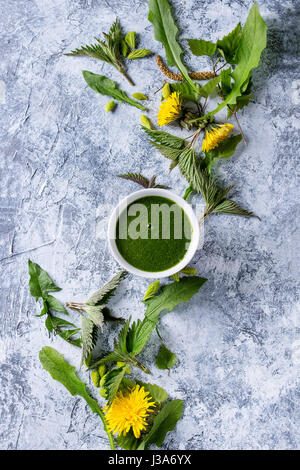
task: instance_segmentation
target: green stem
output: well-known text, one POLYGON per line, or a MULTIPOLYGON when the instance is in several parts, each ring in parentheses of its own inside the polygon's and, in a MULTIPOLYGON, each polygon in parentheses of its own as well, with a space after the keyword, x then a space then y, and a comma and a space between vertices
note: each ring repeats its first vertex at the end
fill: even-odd
POLYGON ((111 433, 107 430, 107 426, 106 424, 105 417, 100 407, 98 407, 97 412, 97 413, 100 417, 103 423, 104 429, 107 434, 109 441, 111 450, 114 450, 115 448, 113 437, 111 433))

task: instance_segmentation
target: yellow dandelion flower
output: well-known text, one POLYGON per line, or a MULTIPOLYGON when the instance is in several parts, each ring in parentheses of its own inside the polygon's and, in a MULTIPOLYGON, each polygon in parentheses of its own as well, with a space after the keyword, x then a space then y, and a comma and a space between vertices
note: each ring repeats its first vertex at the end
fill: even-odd
POLYGON ((175 120, 181 116, 182 104, 182 100, 178 92, 174 92, 169 95, 167 99, 163 101, 160 107, 158 114, 158 125, 163 126, 175 120))
POLYGON ((149 392, 145 392, 144 388, 137 385, 134 389, 130 389, 124 394, 120 391, 109 407, 104 408, 104 411, 108 427, 108 430, 114 434, 118 433, 119 436, 127 434, 131 428, 136 438, 140 438, 141 431, 145 430, 148 424, 146 420, 147 416, 155 410, 149 408, 155 407, 155 402, 151 401, 153 399, 149 396, 149 392))
POLYGON ((232 130, 234 127, 233 125, 228 123, 223 123, 225 124, 215 124, 207 129, 203 141, 202 145, 202 149, 205 153, 206 152, 213 149, 218 146, 220 142, 224 141, 228 135, 232 130))

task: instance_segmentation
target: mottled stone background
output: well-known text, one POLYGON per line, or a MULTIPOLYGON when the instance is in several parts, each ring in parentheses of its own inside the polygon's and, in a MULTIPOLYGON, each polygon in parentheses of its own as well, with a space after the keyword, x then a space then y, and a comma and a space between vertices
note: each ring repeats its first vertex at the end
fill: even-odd
MULTIPOLYGON (((114 113, 105 114, 106 99, 88 88, 81 75, 83 68, 114 78, 128 92, 141 91, 149 95, 152 120, 160 98, 153 92, 162 85, 162 77, 152 57, 130 63, 129 72, 137 84, 134 90, 108 65, 92 59, 67 57, 62 55, 107 30, 117 14, 126 31, 134 29, 139 33, 140 46, 164 54, 161 45, 154 40, 152 26, 147 20, 147 2, 135 0, 1 0, 0 118, 1 122, 0 256, 1 260, 1 332, 0 355, 1 449, 105 449, 109 446, 99 418, 93 415, 81 399, 74 398, 41 368, 37 355, 42 346, 51 345, 61 351, 72 364, 79 365, 79 351, 58 338, 49 339, 41 319, 34 317, 40 310, 28 293, 27 258, 40 263, 63 289, 58 296, 62 301, 83 299, 117 271, 118 267, 108 252, 106 242, 97 234, 103 225, 102 220, 121 197, 136 189, 135 185, 117 179, 116 174, 130 170, 159 175, 159 182, 172 185, 178 194, 183 194, 186 184, 177 170, 168 175, 168 162, 152 149, 139 127, 140 111, 120 103, 114 113)), ((299 447, 299 419, 297 379, 300 362, 299 312, 296 283, 299 272, 297 261, 297 154, 299 150, 299 72, 296 49, 299 44, 297 1, 259 0, 260 11, 269 27, 268 48, 263 54, 261 65, 253 74, 255 101, 239 115, 248 141, 246 148, 242 143, 233 158, 220 162, 215 171, 223 183, 235 183, 235 199, 261 216, 262 221, 220 215, 211 217, 205 224, 204 246, 195 256, 194 265, 208 281, 195 298, 162 318, 160 329, 167 345, 179 355, 179 362, 170 375, 151 364, 160 344, 154 334, 141 358, 152 368, 154 381, 166 388, 170 395, 185 400, 184 415, 174 432, 168 434, 163 447, 167 449, 294 449, 299 447)), ((173 1, 183 37, 203 37, 214 40, 229 32, 240 19, 243 23, 253 2, 240 0, 173 1)), ((111 304, 116 314, 136 318, 143 316, 141 298, 148 282, 129 275, 111 304)), ((118 328, 107 325, 99 350, 110 348, 118 328)), ((186 55, 186 62, 193 70, 208 69, 210 62, 186 55)), ((75 313, 70 313, 72 320, 79 321, 75 313)), ((83 371, 79 374, 88 381, 88 375, 83 371)))

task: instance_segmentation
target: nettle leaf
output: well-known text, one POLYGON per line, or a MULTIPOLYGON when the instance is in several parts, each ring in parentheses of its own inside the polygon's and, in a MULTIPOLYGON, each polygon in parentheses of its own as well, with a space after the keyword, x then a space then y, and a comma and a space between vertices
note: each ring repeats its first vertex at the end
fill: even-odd
POLYGON ((121 330, 118 337, 118 344, 117 348, 118 352, 124 353, 127 354, 127 336, 131 320, 131 316, 127 321, 126 323, 121 330))
POLYGON ((75 368, 65 361, 64 356, 54 349, 50 347, 43 347, 39 354, 40 361, 44 369, 48 371, 54 380, 56 380, 66 387, 72 396, 78 395, 85 399, 85 400, 93 412, 103 417, 103 414, 97 402, 87 392, 85 383, 79 379, 75 372, 75 368))
POLYGON ((169 369, 172 367, 177 363, 178 359, 176 354, 172 352, 163 344, 162 344, 160 348, 159 352, 156 358, 156 366, 160 369, 169 369))
POLYGON ((218 205, 214 208, 213 212, 229 214, 238 216, 259 218, 257 219, 261 219, 252 212, 245 209, 240 206, 235 201, 228 199, 226 199, 223 201, 218 205))
POLYGON ((123 356, 114 351, 107 354, 101 358, 97 360, 93 363, 88 365, 88 370, 93 369, 99 366, 104 364, 117 362, 119 361, 123 361, 123 356))
POLYGON ((95 91, 103 95, 109 96, 121 102, 125 102, 141 110, 145 111, 146 109, 144 106, 135 100, 131 99, 125 92, 117 87, 117 83, 102 75, 95 74, 91 72, 87 71, 82 71, 83 76, 88 85, 95 91))
POLYGON ((169 146, 163 145, 154 141, 149 140, 149 141, 152 145, 154 147, 166 158, 173 160, 177 160, 181 153, 182 153, 182 149, 177 149, 169 146))
POLYGON ((144 439, 140 444, 136 450, 143 450, 147 448, 151 443, 155 443, 159 448, 163 443, 167 432, 172 431, 175 427, 179 419, 181 418, 183 410, 183 400, 173 400, 167 402, 162 408, 158 415, 154 419, 151 429, 144 439))
POLYGON ((221 76, 217 76, 208 81, 205 85, 200 88, 199 92, 200 96, 207 98, 207 97, 213 93, 216 87, 220 81, 221 80, 221 76))
POLYGON ((172 91, 176 91, 180 93, 181 98, 185 100, 194 102, 198 102, 199 96, 199 92, 201 88, 199 84, 195 84, 197 88, 198 91, 196 92, 194 87, 191 87, 189 83, 184 82, 180 82, 178 83, 171 83, 169 84, 171 88, 172 91))
POLYGON ((81 327, 82 347, 81 366, 83 365, 94 348, 97 340, 98 335, 97 332, 97 328, 92 321, 84 317, 82 317, 81 327))
POLYGON ((240 43, 242 34, 242 30, 241 23, 238 23, 234 30, 232 32, 225 36, 220 40, 218 40, 216 45, 218 49, 223 56, 227 63, 232 64, 236 64, 235 56, 240 43))
POLYGON ((145 188, 148 188, 149 186, 149 179, 145 177, 139 173, 128 173, 126 174, 119 174, 118 177, 124 179, 132 181, 138 184, 139 184, 145 188))
POLYGON ((28 259, 28 271, 30 276, 29 285, 31 295, 37 300, 50 292, 56 292, 61 290, 52 280, 45 270, 44 270, 37 264, 28 259))
POLYGON ((100 327, 103 332, 103 328, 104 316, 102 312, 103 307, 101 306, 97 306, 85 304, 84 310, 90 319, 94 324, 95 325, 100 327))
POLYGON ((88 300, 86 302, 87 305, 105 305, 111 297, 115 292, 116 288, 119 286, 120 282, 124 279, 126 275, 126 271, 122 270, 114 276, 111 280, 90 296, 88 300))
POLYGON ((219 144, 216 148, 209 151, 205 153, 205 158, 201 162, 201 168, 207 168, 210 173, 211 168, 214 163, 221 158, 228 158, 233 155, 239 142, 242 140, 242 134, 237 134, 239 135, 232 136, 228 138, 224 141, 219 144))
POLYGON ((142 126, 142 128, 146 134, 152 138, 157 143, 165 145, 171 147, 175 149, 181 149, 185 147, 185 139, 178 137, 163 131, 156 130, 152 130, 142 126))
POLYGON ((148 383, 142 382, 137 380, 136 382, 142 387, 144 387, 145 391, 148 392, 151 397, 156 403, 160 404, 165 401, 167 400, 168 396, 167 392, 161 387, 155 384, 148 383))
POLYGON ((154 281, 149 285, 147 290, 144 296, 143 301, 149 300, 151 298, 156 294, 160 287, 160 282, 161 281, 158 280, 154 281))
POLYGON ((193 54, 197 56, 202 56, 204 55, 211 56, 215 53, 217 45, 215 43, 201 39, 187 39, 189 46, 190 49, 193 54))
POLYGON ((108 405, 110 405, 115 397, 118 391, 121 384, 123 378, 126 372, 127 367, 125 366, 123 367, 117 368, 110 371, 105 375, 105 378, 104 387, 106 391, 107 395, 107 399, 108 405))
POLYGON ((130 60, 143 58, 145 57, 152 53, 152 51, 147 49, 140 49, 132 51, 128 54, 127 59, 130 60))
POLYGON ((196 156, 194 149, 189 148, 183 151, 180 156, 178 161, 181 172, 187 180, 189 184, 195 191, 199 192, 202 185, 202 177, 201 173, 198 168, 198 160, 199 160, 196 156))
POLYGON ((197 92, 196 84, 192 81, 188 74, 188 72, 181 59, 183 51, 177 41, 178 29, 173 19, 170 5, 167 0, 149 0, 149 12, 148 19, 153 25, 155 39, 163 44, 166 53, 167 63, 170 66, 176 66, 186 81, 197 92))
POLYGON ((235 57, 235 61, 237 66, 232 73, 232 77, 234 81, 232 89, 223 102, 215 109, 207 114, 205 117, 211 116, 217 113, 227 105, 235 105, 238 97, 243 93, 243 87, 248 83, 252 69, 258 66, 262 52, 266 46, 267 34, 267 28, 266 24, 260 15, 256 2, 251 9, 245 24, 242 30, 242 34, 240 38, 239 45, 235 57))
POLYGON ((125 39, 126 44, 132 49, 136 48, 135 47, 136 39, 136 33, 135 31, 131 31, 126 34, 125 39))

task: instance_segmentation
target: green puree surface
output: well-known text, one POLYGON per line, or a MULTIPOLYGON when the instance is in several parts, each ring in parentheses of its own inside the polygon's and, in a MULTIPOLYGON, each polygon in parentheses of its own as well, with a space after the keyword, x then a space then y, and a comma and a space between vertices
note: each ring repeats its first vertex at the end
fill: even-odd
POLYGON ((192 228, 188 217, 182 209, 175 202, 160 196, 148 196, 139 199, 128 205, 126 209, 120 216, 117 222, 116 231, 116 244, 119 251, 122 256, 129 264, 138 269, 150 272, 157 272, 166 270, 176 265, 183 259, 190 243, 192 228), (167 217, 163 216, 163 209, 162 204, 164 204, 170 218, 170 224, 167 223, 167 217), (139 210, 137 204, 141 204, 147 209, 139 210), (175 207, 175 212, 169 209, 170 206, 175 207), (158 205, 162 210, 158 211, 158 205))

